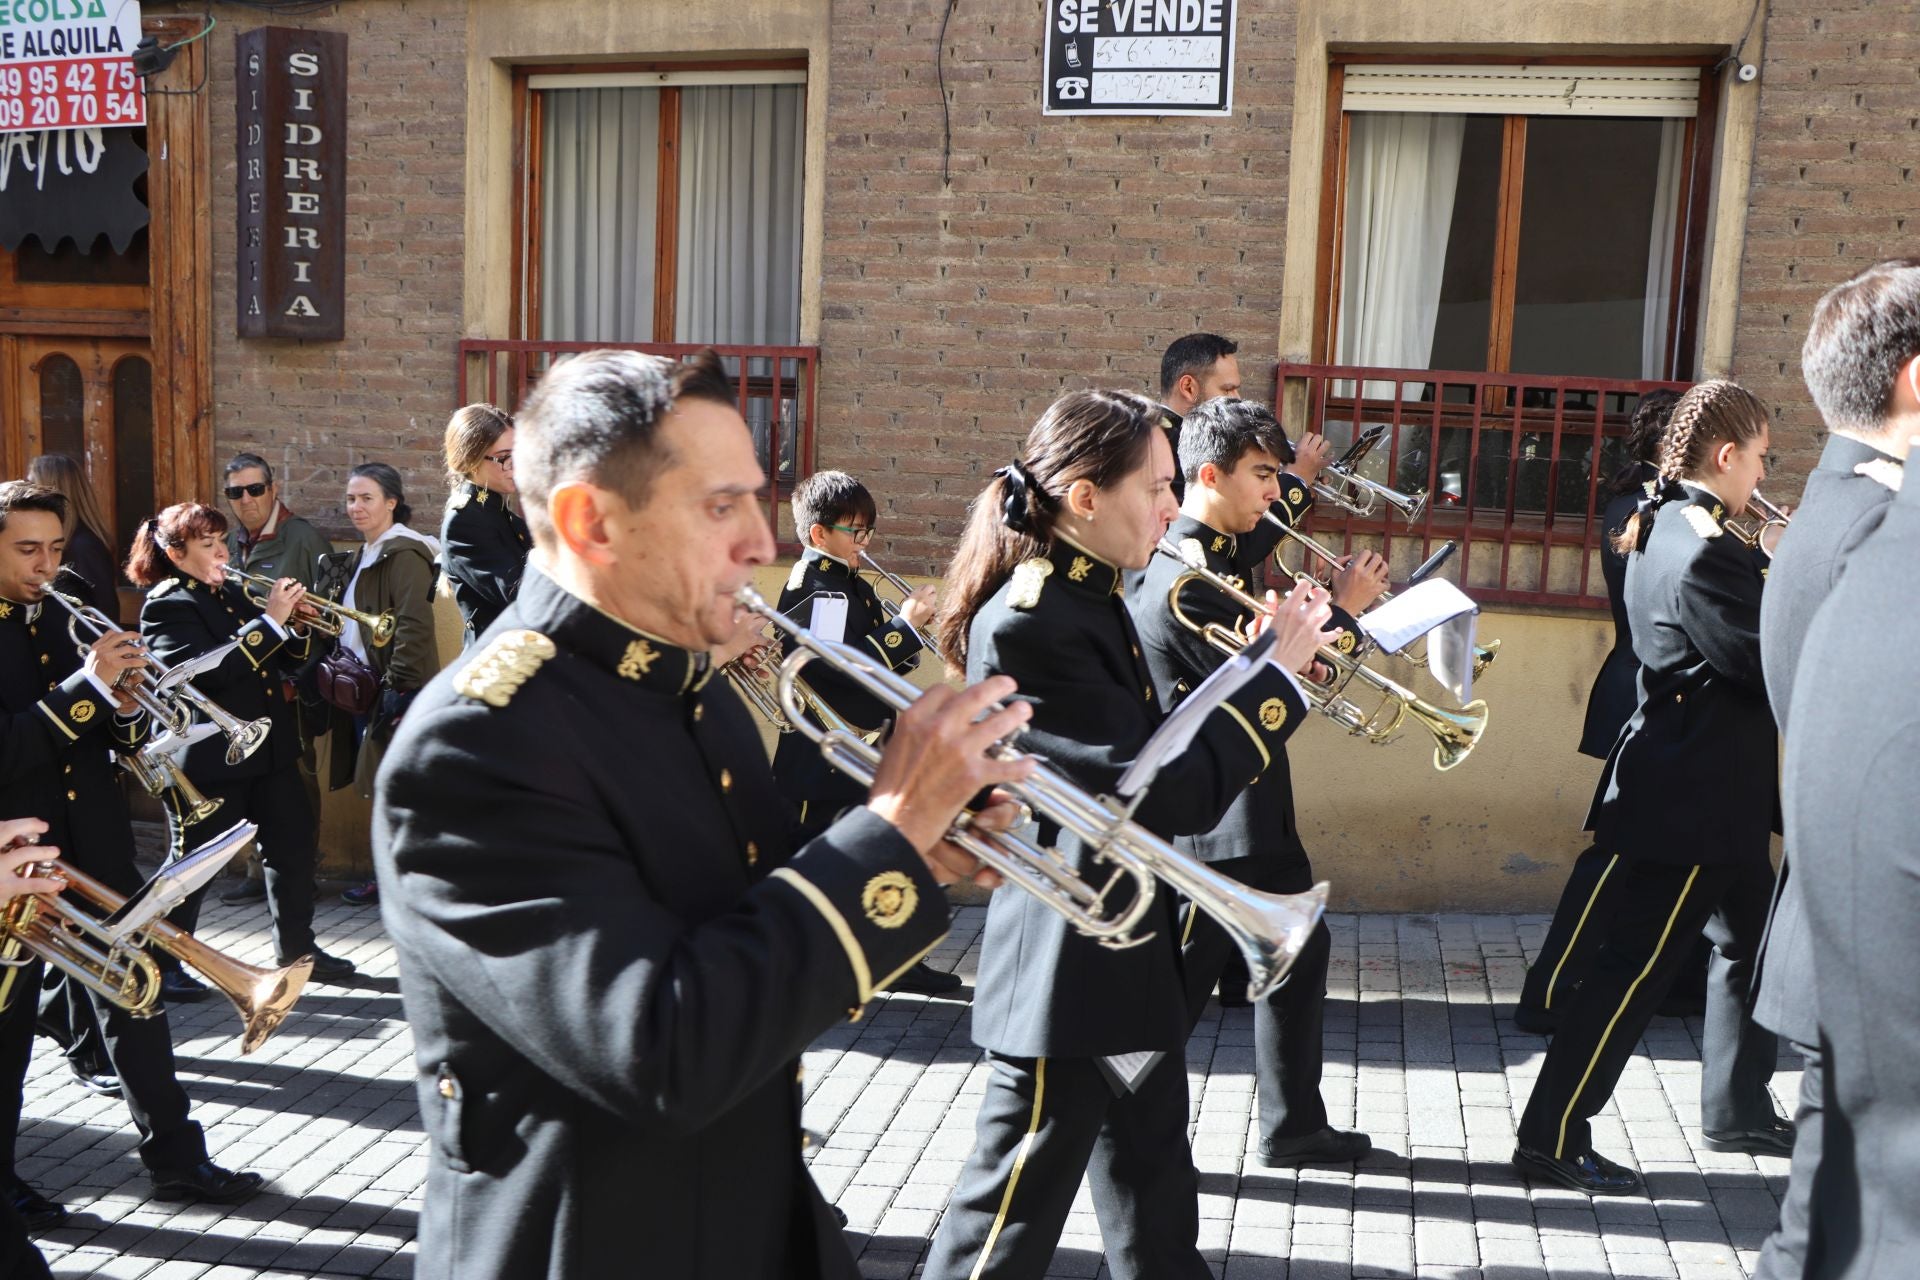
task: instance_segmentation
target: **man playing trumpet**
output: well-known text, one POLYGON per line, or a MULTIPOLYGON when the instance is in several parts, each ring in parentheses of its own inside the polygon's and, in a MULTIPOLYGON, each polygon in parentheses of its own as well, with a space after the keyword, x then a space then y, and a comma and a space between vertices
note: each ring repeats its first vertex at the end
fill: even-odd
MULTIPOLYGON (((891 617, 872 583, 860 574, 860 559, 876 528, 877 504, 860 480, 843 471, 817 472, 797 485, 791 501, 795 525, 808 547, 794 567, 778 602, 779 611, 826 638, 847 644, 891 670, 905 672, 916 668, 934 612, 934 588, 926 585, 906 597, 891 617)), ((773 759, 774 780, 797 812, 796 840, 802 843, 827 829, 843 810, 866 803, 867 790, 830 766, 811 740, 799 732, 781 735, 773 759)), ((841 721, 863 732, 879 731, 887 714, 878 701, 825 664, 815 663, 804 677, 812 695, 841 721)), ((894 981, 892 989, 930 995, 951 993, 962 985, 958 976, 919 962, 894 981)), ((791 653, 794 641, 782 636, 781 655, 791 653)))
MULTIPOLYGON (((1331 938, 1322 920, 1284 983, 1257 1004, 1254 1015, 1261 1135, 1257 1152, 1263 1164, 1351 1163, 1372 1149, 1366 1134, 1332 1128, 1321 1096, 1323 1008, 1331 938)), ((1271 411, 1256 403, 1222 398, 1203 403, 1185 418, 1180 436, 1180 465, 1187 482, 1181 510, 1164 541, 1199 540, 1210 569, 1229 577, 1242 562, 1240 540, 1269 525, 1263 517, 1281 498, 1287 443, 1271 411)), ((1299 835, 1285 743, 1275 741, 1269 770, 1239 797, 1209 832, 1175 841, 1179 847, 1252 888, 1296 893, 1314 884, 1313 870, 1299 835)), ((1169 592, 1185 566, 1162 554, 1148 567, 1141 587, 1129 599, 1159 698, 1173 708, 1225 660, 1225 655, 1174 617, 1169 592)), ((1183 965, 1190 1023, 1197 1021, 1210 994, 1236 957, 1229 939, 1212 919, 1188 906, 1182 919, 1183 965)), ((1244 633, 1252 620, 1234 600, 1202 581, 1181 588, 1181 610, 1195 621, 1214 622, 1244 633)), ((1353 586, 1351 572, 1334 622, 1351 628, 1351 615, 1372 604, 1367 585, 1353 586)), ((1244 978, 1229 977, 1222 983, 1223 1001, 1232 983, 1243 994, 1244 978)), ((1327 642, 1352 648, 1350 629, 1327 642)))

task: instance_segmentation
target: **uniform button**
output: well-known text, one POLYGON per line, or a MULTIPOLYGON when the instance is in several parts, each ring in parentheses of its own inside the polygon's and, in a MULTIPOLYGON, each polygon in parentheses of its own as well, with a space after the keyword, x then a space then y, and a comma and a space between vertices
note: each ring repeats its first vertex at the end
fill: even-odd
POLYGON ((50 663, 50 655, 46 653, 39 654, 39 660, 43 666, 50 663))
POLYGON ((67 798, 70 802, 77 801, 77 792, 71 789, 69 789, 66 794, 67 798))
POLYGON ((803 1151, 810 1148, 811 1142, 811 1135, 803 1129, 800 1136, 800 1146, 803 1151))
POLYGON ((723 793, 730 792, 732 784, 732 779, 729 769, 722 768, 720 775, 720 786, 723 793))
POLYGON ((757 865, 759 854, 757 843, 749 841, 745 847, 746 858, 750 866, 757 865))
POLYGON ((1147 686, 1143 691, 1144 696, 1149 702, 1152 698, 1153 692, 1151 686, 1147 686))
POLYGON ((704 712, 704 708, 703 704, 696 704, 693 710, 693 720, 697 723, 702 719, 704 712))
POLYGON ((437 1090, 443 1098, 451 1100, 455 1097, 456 1089, 452 1079, 443 1076, 437 1083, 437 1090))
POLYGON ((795 1077, 796 1083, 805 1081, 805 1069, 803 1064, 796 1065, 796 1075, 795 1077))
POLYGON ((1134 657, 1139 657, 1141 652, 1137 644, 1129 646, 1134 657))
POLYGON ((1676 693, 1674 697, 1675 704, 1679 704, 1684 702, 1684 693, 1676 693))
POLYGON ((71 764, 63 765, 63 773, 69 775, 72 773, 73 769, 71 764))

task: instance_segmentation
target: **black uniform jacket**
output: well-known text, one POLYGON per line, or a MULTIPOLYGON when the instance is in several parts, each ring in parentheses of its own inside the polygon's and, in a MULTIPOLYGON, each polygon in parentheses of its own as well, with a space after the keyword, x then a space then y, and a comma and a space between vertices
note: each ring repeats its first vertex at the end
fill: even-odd
POLYGON ((516 597, 532 544, 528 526, 519 515, 510 510, 505 496, 468 481, 459 483, 449 496, 440 533, 443 565, 470 637, 480 636, 516 597))
MULTIPOLYGON (((1807 630, 1793 695, 1793 723, 1785 758, 1787 843, 1805 903, 1814 961, 1820 1025, 1826 1060, 1824 1141, 1812 1195, 1806 1276, 1818 1280, 1875 1280, 1912 1274, 1920 1246, 1920 1063, 1920 891, 1920 786, 1920 684, 1912 673, 1920 636, 1920 487, 1908 479, 1875 534, 1850 555, 1844 575, 1807 630)), ((1789 536, 1801 533, 1797 511, 1789 536)), ((1784 586, 1784 568, 1770 579, 1784 586)), ((1815 507, 1811 481, 1806 509, 1815 507)))
POLYGON ((1634 486, 1608 500, 1602 515, 1601 565, 1614 626, 1614 643, 1595 678, 1588 699, 1578 752, 1604 760, 1636 707, 1638 663, 1633 650, 1632 626, 1626 607, 1624 591, 1627 557, 1613 547, 1613 540, 1659 473, 1650 463, 1637 464, 1634 486))
MULTIPOLYGON (((1289 864, 1306 862, 1298 831, 1285 746, 1274 744, 1271 766, 1234 800, 1223 819, 1208 833, 1177 837, 1174 844, 1206 862, 1261 854, 1289 864)), ((1186 569, 1168 556, 1158 554, 1148 568, 1140 589, 1129 596, 1129 603, 1159 699, 1169 709, 1175 707, 1226 659, 1226 655, 1174 618, 1169 602, 1172 583, 1186 569)), ((1238 540, 1184 514, 1170 528, 1166 537, 1176 547, 1186 538, 1197 538, 1206 550, 1209 569, 1234 579, 1238 540)), ((1207 583, 1195 581, 1180 588, 1181 609, 1192 619, 1233 628, 1245 623, 1248 615, 1228 596, 1207 583)))
POLYGON ((1763 576, 1747 546, 1723 529, 1724 506, 1711 492, 1688 486, 1689 498, 1663 504, 1642 551, 1628 555, 1625 595, 1640 672, 1638 706, 1609 756, 1587 824, 1599 846, 1613 853, 1675 865, 1722 865, 1768 856, 1769 833, 1778 822, 1777 733, 1765 696, 1758 631, 1763 576))
MULTIPOLYGON (((913 628, 900 619, 889 620, 873 585, 847 564, 811 547, 794 566, 778 602, 778 609, 804 626, 813 626, 814 604, 821 595, 838 595, 846 598, 846 622, 841 641, 887 668, 904 673, 916 667, 924 644, 913 628)), ((805 830, 819 830, 841 807, 864 802, 866 790, 828 765, 815 744, 799 732, 781 735, 775 747, 774 772, 781 792, 793 806, 805 830)), ((875 731, 893 714, 878 700, 820 660, 808 663, 801 679, 829 710, 861 731, 875 731)), ((791 653, 796 644, 782 633, 781 656, 791 653)))
MULTIPOLYGON (((1894 489, 1855 468, 1863 466, 1890 476, 1899 472, 1900 464, 1868 445, 1842 436, 1831 436, 1808 482, 1799 506, 1775 550, 1761 612, 1762 658, 1770 704, 1783 733, 1788 730, 1788 712, 1803 645, 1815 614, 1836 587, 1851 554, 1877 530, 1891 506, 1894 489)), ((1801 889, 1794 870, 1801 858, 1819 858, 1823 851, 1818 843, 1804 850, 1787 849, 1760 959, 1755 1015, 1763 1024, 1803 1044, 1817 1044, 1817 984, 1811 981, 1813 962, 1805 927, 1801 889)))
POLYGON ((277 769, 293 767, 301 755, 296 709, 287 680, 307 658, 315 637, 280 631, 234 584, 213 588, 196 579, 177 574, 153 586, 141 607, 140 631, 152 655, 170 666, 200 656, 238 636, 243 642, 216 667, 191 681, 196 689, 239 720, 271 719, 272 727, 264 744, 239 765, 226 764, 227 741, 223 735, 211 735, 187 749, 182 768, 197 783, 263 776, 277 769))
MULTIPOLYGON (((1125 603, 1118 569, 1058 538, 1047 556, 1022 563, 980 610, 969 628, 968 683, 999 673, 1012 677, 1034 714, 1016 746, 1041 756, 1078 786, 1094 794, 1109 792, 1163 719, 1146 660, 1125 603)), ((1179 967, 1173 891, 1161 886, 1145 928, 1160 935, 1143 945, 1116 951, 1099 946, 1023 890, 1004 886, 991 897, 972 1016, 974 1039, 985 1048, 1011 1057, 1092 1056, 1151 1050, 1178 1051, 1189 1031, 1179 967)), ((1162 769, 1134 816, 1137 822, 1164 837, 1211 829, 1241 791, 1268 767, 1305 712, 1302 698, 1286 675, 1272 668, 1257 675, 1208 719, 1185 753, 1162 769)), ((1104 884, 1107 865, 1088 866, 1087 851, 1042 817, 1025 835, 1053 845, 1089 878, 1104 884)))
MULTIPOLYGON (((121 719, 94 683, 82 673, 78 652, 67 631, 68 615, 57 605, 28 606, 0 599, 0 817, 38 817, 50 825, 42 841, 85 870, 105 863, 89 854, 112 850, 120 866, 131 856, 132 835, 112 753, 137 748, 149 729, 144 717, 121 719)), ((138 886, 114 884, 122 893, 138 886)))
POLYGON ((853 1011, 946 934, 948 908, 922 861, 894 828, 862 809, 796 854, 750 713, 704 659, 624 626, 533 570, 486 642, 431 681, 404 718, 378 775, 373 839, 383 918, 396 947, 430 1154, 417 1272, 425 1280, 624 1279, 639 1274, 718 1280, 855 1275, 837 1226, 803 1165, 797 1059, 812 1038, 853 1011))

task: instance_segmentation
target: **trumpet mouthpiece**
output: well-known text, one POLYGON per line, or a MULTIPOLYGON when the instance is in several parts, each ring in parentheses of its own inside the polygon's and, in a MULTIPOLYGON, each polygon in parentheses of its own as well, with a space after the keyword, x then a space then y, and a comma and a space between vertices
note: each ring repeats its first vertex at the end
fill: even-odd
POLYGON ((737 603, 746 608, 758 611, 767 609, 766 603, 763 596, 751 584, 741 586, 734 594, 734 598, 737 603))

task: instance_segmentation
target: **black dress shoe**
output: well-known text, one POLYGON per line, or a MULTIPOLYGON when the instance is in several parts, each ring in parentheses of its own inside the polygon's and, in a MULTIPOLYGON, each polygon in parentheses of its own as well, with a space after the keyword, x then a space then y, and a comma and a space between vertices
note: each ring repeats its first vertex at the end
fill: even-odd
POLYGON ((1307 1164, 1349 1164, 1365 1158, 1372 1150, 1370 1138, 1366 1134, 1327 1127, 1313 1133, 1293 1138, 1261 1141, 1257 1154, 1261 1163, 1269 1168, 1292 1167, 1307 1164))
POLYGON ((245 876, 220 894, 221 902, 234 903, 265 900, 267 894, 263 880, 245 876))
POLYGON ((1520 1030, 1530 1034, 1549 1036, 1558 1030, 1560 1019, 1559 1013, 1547 1008, 1522 1004, 1516 1006, 1513 1016, 1514 1025, 1520 1030))
POLYGON ((1513 1166, 1528 1180, 1547 1181, 1594 1196, 1633 1194, 1641 1189, 1641 1179, 1637 1172, 1589 1151, 1571 1159, 1558 1159, 1525 1147, 1516 1147, 1512 1159, 1513 1166))
POLYGON ((51 1229, 62 1224, 69 1215, 63 1206, 46 1198, 25 1182, 16 1178, 7 1192, 13 1209, 28 1229, 36 1231, 51 1229))
POLYGON ((163 1001, 170 1003, 191 1003, 206 999, 210 989, 180 968, 163 968, 161 993, 163 1001))
POLYGON ((959 990, 963 984, 962 978, 955 974, 935 969, 922 962, 914 965, 894 980, 888 989, 892 991, 929 995, 946 995, 959 990))
POLYGON ((208 1159, 204 1159, 197 1164, 183 1168, 150 1168, 148 1172, 152 1182, 153 1197, 162 1200, 195 1200, 219 1203, 233 1203, 249 1198, 261 1187, 262 1177, 257 1173, 228 1171, 208 1159))
POLYGON ((1797 1130, 1792 1122, 1776 1116, 1770 1124, 1756 1129, 1736 1131, 1703 1131, 1704 1146, 1711 1151, 1730 1152, 1787 1157, 1792 1154, 1797 1130))
MULTIPOLYGON (((340 981, 353 977, 357 971, 353 962, 316 948, 306 954, 313 960, 311 979, 325 981, 340 981)), ((294 963, 294 959, 283 959, 278 962, 283 965, 294 963)))
POLYGON ((98 1096, 120 1097, 124 1094, 121 1079, 110 1071, 93 1071, 87 1066, 74 1062, 69 1062, 69 1067, 75 1081, 88 1092, 98 1096))
POLYGON ((830 1209, 837 1220, 840 1227, 844 1229, 848 1223, 848 1217, 844 1210, 837 1205, 829 1205, 830 1209))

